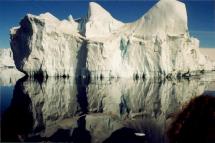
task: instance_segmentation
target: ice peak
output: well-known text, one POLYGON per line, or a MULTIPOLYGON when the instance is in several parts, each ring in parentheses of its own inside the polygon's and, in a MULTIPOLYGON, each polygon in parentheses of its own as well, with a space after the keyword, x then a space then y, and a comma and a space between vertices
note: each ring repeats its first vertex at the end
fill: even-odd
POLYGON ((68 20, 70 21, 73 21, 74 20, 71 14, 68 16, 68 20))
POLYGON ((40 16, 46 18, 57 18, 50 13, 48 12, 45 13, 43 13, 38 16, 40 16))
POLYGON ((39 17, 46 20, 51 21, 59 21, 58 18, 55 17, 55 16, 48 12, 42 14, 40 14, 39 17))
POLYGON ((89 4, 88 15, 88 19, 91 20, 103 18, 103 19, 108 17, 112 17, 110 13, 107 11, 101 6, 97 3, 95 2, 90 2, 89 4))
POLYGON ((94 37, 102 37, 109 36, 113 31, 117 29, 123 25, 123 23, 113 18, 111 14, 98 4, 94 2, 90 2, 89 4, 88 15, 85 27, 85 35, 87 38, 94 37))

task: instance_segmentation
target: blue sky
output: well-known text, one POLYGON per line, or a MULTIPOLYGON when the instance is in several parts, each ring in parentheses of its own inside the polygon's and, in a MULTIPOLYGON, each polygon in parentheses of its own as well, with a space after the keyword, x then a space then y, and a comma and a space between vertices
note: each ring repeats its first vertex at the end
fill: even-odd
MULTIPOLYGON (((66 19, 70 13, 74 18, 84 17, 87 14, 88 4, 89 1, 85 0, 79 1, 65 0, 67 1, 49 0, 0 0, 0 48, 5 48, 9 47, 9 29, 14 26, 18 26, 21 19, 28 13, 37 15, 41 13, 48 12, 52 13, 55 16, 60 19, 66 19)), ((191 35, 200 39, 200 47, 215 47, 215 0, 182 0, 186 4, 188 15, 188 23, 190 34, 191 35)), ((131 22, 136 20, 140 17, 152 7, 157 1, 153 0, 142 0, 134 1, 130 0, 107 1, 109 0, 101 1, 96 1, 107 10, 116 18, 124 22, 131 22)))

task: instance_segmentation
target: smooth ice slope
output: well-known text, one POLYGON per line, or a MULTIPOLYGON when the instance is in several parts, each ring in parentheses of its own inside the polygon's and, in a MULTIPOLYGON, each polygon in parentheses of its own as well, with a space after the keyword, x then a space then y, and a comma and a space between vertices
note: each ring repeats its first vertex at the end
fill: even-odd
POLYGON ((187 16, 185 4, 177 1, 175 0, 164 0, 160 1, 154 6, 143 16, 138 20, 135 22, 131 24, 129 24, 128 29, 132 30, 133 33, 140 35, 155 36, 153 35, 166 36, 164 35, 176 36, 182 34, 182 35, 187 34, 188 27, 187 26, 187 16))
POLYGON ((49 76, 74 76, 85 75, 89 72, 92 77, 148 77, 155 76, 167 77, 197 74, 201 71, 209 71, 214 69, 213 65, 199 52, 199 40, 190 36, 188 31, 186 7, 183 3, 175 0, 161 0, 154 5, 148 12, 135 22, 131 23, 123 23, 113 18, 110 13, 94 2, 90 2, 87 16, 80 19, 73 20, 72 16, 69 16, 69 20, 60 21, 49 13, 42 14, 38 16, 28 14, 20 23, 20 27, 11 29, 11 46, 14 54, 14 58, 16 66, 19 70, 24 72, 29 75, 41 74, 49 76))

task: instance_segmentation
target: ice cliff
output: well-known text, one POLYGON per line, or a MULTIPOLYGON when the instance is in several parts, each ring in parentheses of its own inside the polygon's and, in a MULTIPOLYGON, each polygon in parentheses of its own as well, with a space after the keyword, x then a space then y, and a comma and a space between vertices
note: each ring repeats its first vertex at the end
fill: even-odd
POLYGON ((27 14, 21 21, 19 27, 15 27, 11 29, 11 46, 14 54, 14 58, 17 69, 29 75, 41 74, 47 76, 84 76, 89 75, 92 77, 144 77, 158 76, 167 77, 197 74, 201 71, 208 71, 214 68, 210 62, 199 52, 199 43, 198 39, 194 38, 189 35, 187 23, 187 14, 185 4, 175 0, 161 0, 154 5, 148 12, 135 22, 131 23, 123 23, 110 16, 112 15, 96 3, 90 1, 89 6, 88 13, 85 17, 78 19, 73 19, 71 15, 67 20, 61 21, 49 13, 42 14, 38 16, 27 14))
POLYGON ((14 63, 13 58, 13 54, 10 48, 1 49, 0 47, 0 85, 6 85, 4 86, 8 85, 6 86, 13 84, 15 84, 17 80, 23 76, 24 76, 24 74, 17 70, 14 63))

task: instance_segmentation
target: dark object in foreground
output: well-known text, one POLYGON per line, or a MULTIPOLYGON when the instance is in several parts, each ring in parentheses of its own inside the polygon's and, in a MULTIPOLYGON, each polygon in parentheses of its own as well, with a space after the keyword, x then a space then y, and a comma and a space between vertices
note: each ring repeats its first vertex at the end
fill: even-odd
POLYGON ((110 137, 103 142, 104 143, 144 143, 145 141, 145 137, 143 136, 139 136, 135 135, 135 130, 133 129, 128 128, 124 127, 112 133, 110 137))
POLYGON ((215 141, 215 98, 214 96, 202 95, 191 100, 187 106, 178 114, 175 120, 171 125, 167 133, 169 138, 170 143, 195 143, 214 143, 215 141))

